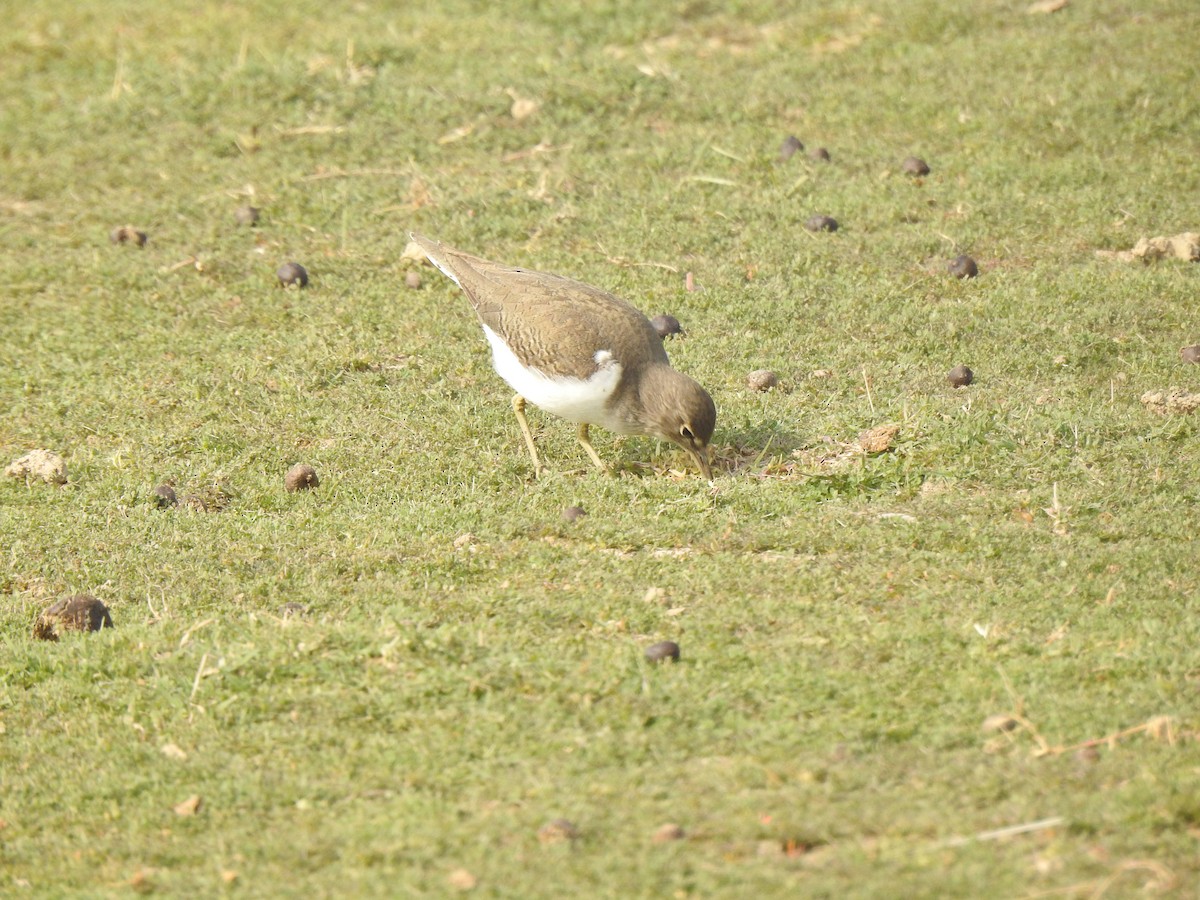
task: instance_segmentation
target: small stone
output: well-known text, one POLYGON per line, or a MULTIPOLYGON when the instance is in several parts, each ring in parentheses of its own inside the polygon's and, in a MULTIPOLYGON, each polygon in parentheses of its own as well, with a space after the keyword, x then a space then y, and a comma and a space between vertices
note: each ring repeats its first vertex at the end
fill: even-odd
POLYGON ((542 826, 538 831, 538 839, 545 844, 557 843, 576 840, 580 835, 579 830, 575 824, 564 818, 556 818, 542 826))
POLYGON ((148 237, 146 233, 127 225, 111 230, 109 237, 110 241, 115 244, 130 243, 139 247, 144 247, 148 240, 148 237))
POLYGON ((174 489, 170 484, 164 483, 155 488, 153 493, 155 505, 159 508, 166 508, 173 507, 178 505, 178 498, 174 489))
POLYGON ((909 156, 901 163, 901 169, 904 174, 916 177, 921 177, 929 174, 931 170, 929 166, 923 159, 913 156, 909 156))
POLYGON ((683 329, 678 319, 672 315, 666 314, 654 316, 651 322, 660 337, 664 339, 670 336, 679 335, 683 335, 683 329))
POLYGON ((91 632, 114 626, 108 609, 103 602, 90 595, 81 594, 68 597, 56 602, 41 613, 34 626, 33 636, 38 639, 50 641, 58 641, 60 632, 71 631, 91 632))
POLYGON ((174 805, 173 810, 177 816, 188 817, 196 815, 200 810, 203 804, 202 798, 197 794, 193 794, 184 800, 174 805))
POLYGON ((793 135, 789 135, 782 143, 780 150, 779 157, 781 162, 787 161, 796 153, 804 150, 804 145, 798 138, 793 135))
POLYGON ((579 506, 567 506, 562 512, 562 518, 569 522, 575 522, 587 515, 586 510, 579 506))
POLYGON ((968 367, 964 365, 958 365, 948 372, 947 379, 950 384, 955 387, 963 387, 971 384, 974 377, 973 371, 968 367))
POLYGON ((761 369, 750 372, 747 378, 747 384, 749 388, 755 391, 762 392, 768 391, 777 385, 778 381, 777 375, 772 370, 761 369))
POLYGON ((414 270, 411 270, 405 274, 405 283, 407 288, 414 290, 419 289, 422 285, 422 280, 420 274, 414 270))
POLYGON ((1007 714, 994 714, 987 717, 981 725, 981 729, 985 732, 1009 732, 1019 727, 1019 721, 1012 716, 1007 714))
POLYGON ((833 217, 818 214, 812 216, 806 221, 804 226, 807 230, 815 232, 819 231, 834 232, 838 230, 839 224, 833 217))
POLYGON ((654 833, 653 838, 653 843, 664 843, 681 840, 685 837, 685 832, 683 828, 677 824, 671 823, 662 824, 654 833))
POLYGON ((258 224, 261 217, 261 213, 260 208, 252 206, 246 205, 236 209, 234 214, 235 220, 239 226, 248 226, 252 227, 258 224))
POLYGON ((65 461, 58 453, 44 449, 36 449, 11 463, 5 470, 5 476, 16 478, 24 478, 27 484, 36 479, 51 484, 65 484, 67 480, 67 469, 65 461))
POLYGON ((279 267, 276 274, 281 286, 285 288, 289 287, 293 285, 297 285, 301 288, 307 287, 309 279, 306 269, 298 263, 294 262, 288 262, 279 267))
POLYGON ((646 660, 653 663, 657 663, 667 661, 674 662, 680 660, 680 648, 678 644, 672 641, 661 641, 647 647, 644 653, 646 660))
POLYGON ((1200 364, 1200 344, 1181 348, 1180 353, 1180 357, 1184 363, 1196 364, 1200 364))
POLYGON ((459 891, 466 892, 474 889, 478 883, 478 878, 468 870, 464 868, 458 868, 448 874, 447 879, 450 886, 459 891))
POLYGON ((510 113, 513 119, 517 121, 522 121, 534 115, 539 109, 541 105, 539 101, 533 99, 521 97, 510 91, 510 95, 513 101, 510 108, 510 113))
POLYGON ((948 264, 947 271, 955 277, 960 279, 973 278, 977 277, 979 273, 977 264, 973 258, 967 255, 960 255, 948 264))
POLYGON ((318 487, 320 483, 316 470, 311 465, 303 464, 297 464, 288 470, 285 476, 285 487, 288 492, 295 492, 308 490, 318 487))
POLYGON ((826 147, 817 147, 809 152, 809 158, 815 161, 830 161, 831 157, 830 153, 826 147))

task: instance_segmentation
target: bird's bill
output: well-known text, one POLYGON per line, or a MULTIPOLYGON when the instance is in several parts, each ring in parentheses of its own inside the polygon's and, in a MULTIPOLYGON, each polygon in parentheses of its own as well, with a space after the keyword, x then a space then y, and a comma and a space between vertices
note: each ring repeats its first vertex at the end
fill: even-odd
POLYGON ((708 481, 712 481, 712 472, 708 456, 707 448, 703 447, 689 448, 698 465, 703 478, 708 481))

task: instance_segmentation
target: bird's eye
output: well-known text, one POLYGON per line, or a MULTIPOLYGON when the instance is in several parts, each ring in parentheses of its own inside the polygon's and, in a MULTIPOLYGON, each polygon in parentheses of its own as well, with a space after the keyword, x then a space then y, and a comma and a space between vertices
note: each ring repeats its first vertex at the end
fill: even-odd
POLYGON ((694 441, 695 437, 691 427, 687 425, 683 425, 680 429, 681 436, 690 441, 694 441))

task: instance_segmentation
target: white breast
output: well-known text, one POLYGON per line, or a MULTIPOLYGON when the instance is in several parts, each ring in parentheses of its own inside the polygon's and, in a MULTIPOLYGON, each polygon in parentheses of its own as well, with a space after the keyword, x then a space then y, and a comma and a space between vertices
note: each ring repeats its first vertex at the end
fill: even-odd
POLYGON ((594 424, 614 430, 605 406, 618 385, 623 369, 608 350, 598 350, 594 357, 598 367, 596 372, 586 380, 572 377, 549 376, 537 370, 525 368, 500 337, 485 324, 483 330, 493 352, 493 366, 502 379, 520 395, 539 408, 572 422, 594 424))

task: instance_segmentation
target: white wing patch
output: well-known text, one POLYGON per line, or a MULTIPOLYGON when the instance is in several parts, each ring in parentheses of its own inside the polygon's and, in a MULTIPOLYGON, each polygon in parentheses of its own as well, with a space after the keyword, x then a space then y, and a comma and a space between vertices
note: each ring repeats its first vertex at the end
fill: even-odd
POLYGON ((572 422, 593 424, 614 430, 605 405, 617 387, 623 370, 608 350, 599 350, 593 355, 599 369, 587 380, 571 377, 551 377, 535 369, 526 369, 501 338, 486 325, 482 326, 493 353, 493 366, 502 379, 517 393, 539 408, 572 422))

